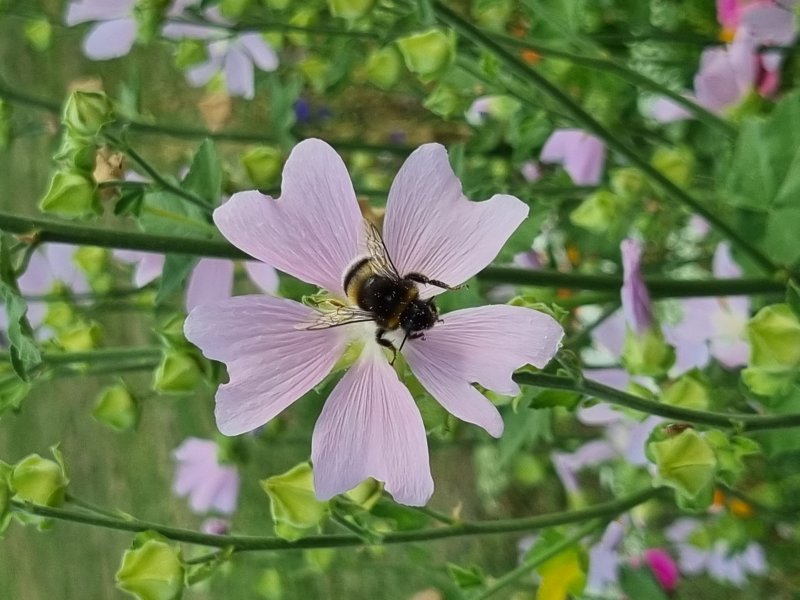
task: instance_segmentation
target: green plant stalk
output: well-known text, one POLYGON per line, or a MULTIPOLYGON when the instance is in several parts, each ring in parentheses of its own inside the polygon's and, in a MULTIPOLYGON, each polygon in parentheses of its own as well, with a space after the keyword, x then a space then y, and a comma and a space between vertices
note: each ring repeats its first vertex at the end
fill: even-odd
MULTIPOLYGON (((152 530, 171 540, 208 547, 231 548, 236 552, 253 551, 271 551, 362 546, 366 543, 360 536, 348 534, 332 534, 311 536, 292 542, 277 537, 236 535, 213 535, 132 518, 123 519, 85 511, 61 507, 48 507, 12 499, 10 507, 14 510, 48 518, 79 523, 115 530, 137 532, 152 530)), ((600 518, 611 518, 660 495, 666 488, 648 488, 624 497, 579 510, 560 512, 522 518, 467 522, 417 531, 407 531, 388 533, 381 539, 381 544, 397 544, 421 542, 450 538, 535 531, 544 528, 600 518)))
MULTIPOLYGON (((47 352, 42 355, 44 363, 50 365, 60 365, 80 363, 91 363, 123 361, 140 359, 144 360, 160 358, 163 353, 162 347, 154 346, 145 346, 137 347, 129 347, 109 348, 78 352, 47 352)), ((0 354, 0 359, 8 360, 8 353, 4 352, 0 354)))
POLYGON ((481 593, 473 597, 471 600, 486 600, 505 587, 519 579, 537 568, 552 558, 573 545, 578 543, 583 538, 593 533, 601 527, 604 521, 593 521, 587 523, 573 534, 565 538, 548 549, 533 560, 527 561, 523 563, 519 566, 496 580, 481 593))
MULTIPOLYGON (((609 148, 624 157, 632 164, 639 168, 666 194, 705 218, 710 223, 763 268, 771 273, 777 272, 778 268, 771 259, 754 246, 730 225, 687 192, 676 185, 641 156, 639 151, 630 147, 588 113, 566 93, 520 59, 510 53, 490 36, 472 25, 446 6, 440 1, 436 0, 433 5, 438 19, 453 28, 466 39, 475 45, 494 54, 510 71, 531 84, 553 99, 575 122, 604 140, 609 148)), ((532 103, 531 98, 525 98, 525 102, 532 103)))
POLYGON ((689 409, 648 400, 589 379, 576 380, 569 377, 542 373, 521 372, 514 375, 513 379, 519 384, 572 391, 617 405, 622 406, 648 414, 660 416, 677 421, 747 432, 800 427, 800 413, 772 415, 740 414, 729 414, 689 409))
MULTIPOLYGON (((0 212, 0 230, 29 238, 31 242, 60 242, 74 244, 155 252, 237 259, 247 259, 252 258, 224 240, 168 236, 128 231, 119 231, 36 217, 24 217, 0 212)), ((673 280, 659 277, 646 277, 645 281, 653 298, 745 295, 754 294, 784 294, 785 282, 776 279, 762 278, 673 280)), ((618 294, 622 284, 622 278, 618 276, 566 273, 550 270, 531 270, 512 267, 488 267, 476 276, 483 282, 579 289, 618 294)))

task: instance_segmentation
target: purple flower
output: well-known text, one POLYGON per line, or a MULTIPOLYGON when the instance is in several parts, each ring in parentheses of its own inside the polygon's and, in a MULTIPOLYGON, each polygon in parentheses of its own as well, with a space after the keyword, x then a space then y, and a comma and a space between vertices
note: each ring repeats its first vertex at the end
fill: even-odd
POLYGON ((653 574, 663 590, 668 593, 674 592, 679 581, 679 573, 678 566, 668 552, 659 548, 651 548, 644 551, 644 560, 651 570, 653 574))
POLYGON ((539 160, 543 163, 561 163, 575 185, 595 185, 600 182, 605 162, 606 150, 604 143, 597 137, 577 129, 560 129, 553 132, 543 146, 539 160))
POLYGON ((203 514, 213 510, 226 515, 232 514, 236 508, 240 484, 240 475, 235 467, 219 464, 217 444, 213 441, 189 437, 172 453, 176 463, 176 471, 173 483, 173 492, 179 497, 188 497, 191 510, 197 514, 203 514))
POLYGON ((602 594, 607 588, 616 584, 618 580, 618 572, 620 564, 620 549, 625 533, 625 527, 620 521, 611 521, 606 528, 601 539, 589 550, 589 566, 587 574, 586 592, 602 594))
POLYGON ((540 179, 541 175, 541 169, 539 165, 536 161, 528 160, 523 163, 520 168, 520 172, 525 180, 530 183, 535 182, 540 179))
POLYGON ((629 238, 622 241, 621 248, 623 268, 623 284, 621 290, 621 297, 622 307, 627 323, 636 334, 641 334, 651 327, 653 321, 650 296, 641 274, 641 258, 643 249, 640 241, 629 238))
POLYGON ((83 45, 84 55, 93 60, 104 60, 124 56, 129 53, 136 39, 137 31, 137 24, 133 14, 133 9, 137 0, 73 0, 68 6, 65 21, 68 26, 72 26, 90 21, 95 23, 84 40, 83 45))
MULTIPOLYGON (((243 296, 193 309, 185 323, 185 334, 207 357, 226 363, 230 381, 217 390, 217 426, 226 435, 238 435, 265 424, 325 378, 351 343, 361 346, 360 354, 327 399, 311 437, 316 497, 326 499, 351 489, 369 476, 385 482, 387 491, 399 502, 422 506, 433 493, 424 425, 412 396, 389 363, 371 321, 327 328, 309 328, 320 320, 320 309, 272 296, 243 296)), ((254 191, 238 193, 214 212, 214 221, 224 236, 241 250, 304 281, 320 286, 341 303, 351 305, 343 289, 343 276, 354 262, 368 253, 364 224, 346 167, 334 150, 321 140, 309 139, 295 146, 283 170, 282 197, 275 199, 254 191)), ((399 274, 418 273, 457 286, 490 263, 527 214, 528 208, 514 196, 497 195, 484 202, 472 202, 465 198, 442 145, 425 144, 410 155, 391 186, 385 215, 383 240, 390 259, 399 274)), ((449 312, 420 339, 408 339, 401 351, 415 376, 439 403, 458 418, 480 426, 497 438, 504 427, 498 410, 471 383, 505 394, 516 394, 519 388, 510 377, 514 370, 528 363, 543 368, 556 352, 564 332, 555 320, 543 313, 520 307, 497 305, 449 312)), ((431 298, 443 290, 428 285, 420 287, 421 298, 431 298)), ((403 336, 398 330, 386 335, 398 347, 403 336)))

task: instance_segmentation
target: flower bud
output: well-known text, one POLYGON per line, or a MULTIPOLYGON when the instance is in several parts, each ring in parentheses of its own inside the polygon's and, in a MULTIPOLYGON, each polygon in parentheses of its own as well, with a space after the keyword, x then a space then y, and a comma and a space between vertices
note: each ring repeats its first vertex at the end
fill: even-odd
POLYGON ((200 368, 194 356, 187 352, 176 350, 169 350, 165 354, 154 375, 153 389, 162 394, 181 394, 193 392, 201 379, 202 375, 200 368))
POLYGON ((365 71, 367 80, 380 89, 387 90, 391 88, 397 81, 400 75, 401 65, 401 59, 399 54, 393 46, 388 46, 372 51, 367 59, 365 66, 365 71))
POLYGON ((98 323, 94 322, 78 321, 78 322, 60 331, 57 336, 57 340, 59 344, 65 351, 72 352, 78 352, 87 351, 97 347, 102 340, 102 329, 98 323))
POLYGON ((631 330, 627 330, 622 355, 622 362, 630 373, 636 375, 644 375, 656 377, 664 375, 675 362, 675 351, 665 340, 660 329, 656 326, 648 328, 638 335, 631 330))
POLYGON ((317 56, 310 56, 298 62, 298 67, 300 71, 304 76, 311 87, 318 93, 323 93, 328 86, 328 76, 331 69, 331 65, 329 61, 317 56))
POLYGON ((98 421, 104 423, 116 431, 127 431, 135 428, 139 418, 139 407, 137 401, 124 384, 120 383, 107 387, 101 391, 96 400, 92 415, 98 421))
POLYGON ((694 498, 698 497, 701 493, 710 488, 717 471, 717 459, 710 443, 694 429, 686 429, 679 434, 667 437, 660 441, 650 441, 647 446, 648 457, 656 463, 659 478, 663 484, 673 487, 679 494, 694 498))
POLYGON ((250 180, 257 188, 267 188, 274 185, 278 182, 283 165, 284 159, 283 153, 279 149, 269 146, 257 146, 250 149, 242 155, 241 159, 250 180))
POLYGON ((80 218, 100 214, 101 210, 93 182, 83 175, 73 172, 57 171, 51 180, 49 189, 44 197, 40 202, 39 207, 42 212, 51 213, 70 218, 80 218))
POLYGON ((685 187, 689 185, 693 177, 695 164, 694 156, 690 150, 686 148, 674 148, 658 147, 651 159, 651 165, 678 186, 685 187))
POLYGON ((601 189, 588 196, 583 202, 570 213, 569 220, 575 225, 597 234, 604 234, 613 223, 617 222, 619 216, 627 207, 627 203, 624 199, 608 190, 601 189))
POLYGON ((755 393, 767 396, 780 392, 794 380, 796 368, 800 365, 800 322, 788 304, 775 304, 763 308, 748 322, 747 333, 750 346, 750 359, 748 368, 744 369, 742 376, 744 382, 755 393))
POLYGON ((63 121, 69 133, 75 136, 85 138, 91 138, 97 135, 103 127, 113 119, 112 104, 104 92, 73 91, 68 98, 64 108, 63 121))
POLYGON ((32 454, 24 458, 14 466, 10 478, 10 484, 16 493, 15 497, 22 500, 45 506, 57 506, 63 503, 68 482, 60 454, 54 447, 53 451, 56 461, 45 459, 37 454, 32 454))
POLYGON ((328 0, 328 6, 330 11, 333 16, 343 18, 349 20, 354 20, 363 17, 371 11, 375 4, 375 0, 328 0))
POLYGON ((459 114, 463 113, 466 108, 466 100, 461 95, 459 89, 452 85, 448 84, 440 84, 433 89, 423 102, 423 106, 435 114, 446 119, 449 119, 459 114))
POLYGON ((60 163, 64 167, 74 172, 88 177, 93 174, 96 167, 97 145, 92 139, 67 134, 62 137, 61 143, 57 151, 54 155, 54 159, 60 163))
POLYGON ((53 35, 52 26, 46 18, 28 20, 24 28, 24 34, 26 40, 35 51, 42 52, 47 51, 51 46, 53 35))
POLYGON ((718 477, 725 485, 734 486, 739 478, 744 473, 746 466, 743 459, 747 456, 752 456, 760 453, 761 449, 757 442, 747 437, 735 435, 731 437, 719 430, 710 430, 704 435, 713 448, 718 462, 718 477))
POLYGON ((456 52, 456 38, 452 31, 444 32, 438 29, 433 29, 397 39, 397 43, 405 61, 407 68, 418 75, 423 82, 430 82, 446 71, 454 61, 456 52))
POLYGON ((383 485, 379 482, 372 478, 367 478, 354 488, 344 494, 348 498, 365 510, 369 511, 377 502, 380 498, 383 490, 383 485))
POLYGON ((610 177, 610 185, 614 193, 623 198, 628 199, 633 199, 640 198, 649 191, 649 185, 646 177, 638 168, 632 167, 622 167, 612 170, 610 177))
POLYGON ((88 275, 96 275, 105 271, 108 265, 108 251, 103 248, 92 246, 81 246, 75 253, 73 261, 88 275))
POLYGON ((301 463, 283 474, 265 479, 260 482, 262 488, 269 496, 272 516, 275 527, 275 532, 278 536, 291 541, 297 540, 317 530, 329 513, 329 502, 316 499, 313 484, 313 473, 311 467, 308 463, 301 463))
POLYGON ((266 600, 282 600, 284 597, 284 590, 279 569, 270 568, 264 570, 256 585, 256 589, 260 597, 266 600))
POLYGON ((77 321, 77 317, 70 303, 58 301, 48 303, 47 312, 44 319, 44 323, 56 331, 61 331, 66 329, 77 321))
POLYGON ((181 597, 184 585, 184 567, 179 547, 170 545, 156 534, 144 534, 136 537, 131 548, 125 551, 120 568, 115 575, 117 587, 142 600, 176 600, 181 597))
POLYGON ((701 410, 707 409, 709 404, 709 392, 707 387, 701 379, 700 373, 696 371, 692 371, 682 376, 666 388, 663 393, 662 401, 666 404, 692 409, 701 410))
POLYGON ((514 3, 510 0, 472 0, 471 14, 480 25, 487 28, 497 30, 502 30, 510 18, 514 8, 514 3))

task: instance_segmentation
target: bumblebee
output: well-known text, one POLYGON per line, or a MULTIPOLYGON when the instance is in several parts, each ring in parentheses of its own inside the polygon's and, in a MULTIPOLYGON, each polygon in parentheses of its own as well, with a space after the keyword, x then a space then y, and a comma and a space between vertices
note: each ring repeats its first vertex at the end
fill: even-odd
POLYGON ((374 225, 365 220, 367 256, 360 258, 348 268, 343 279, 343 287, 351 305, 336 304, 333 310, 321 313, 316 322, 307 329, 322 329, 360 322, 374 321, 377 326, 375 336, 377 343, 393 351, 392 365, 407 339, 424 339, 424 332, 434 326, 439 320, 438 309, 433 298, 421 299, 418 285, 430 285, 449 290, 459 288, 414 272, 401 275, 390 258, 382 237, 374 225), (383 336, 387 333, 399 329, 405 333, 399 348, 395 348, 394 344, 383 336))

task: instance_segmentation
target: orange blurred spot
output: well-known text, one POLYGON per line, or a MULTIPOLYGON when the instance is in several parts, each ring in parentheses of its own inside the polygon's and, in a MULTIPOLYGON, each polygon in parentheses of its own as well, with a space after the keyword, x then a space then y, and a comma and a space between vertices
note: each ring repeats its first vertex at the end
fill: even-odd
POLYGON ((722 28, 719 34, 719 40, 728 43, 732 42, 735 36, 735 30, 727 28, 722 28))
POLYGON ((573 244, 569 244, 566 248, 567 257, 573 267, 579 265, 581 261, 581 254, 579 248, 573 244))
POLYGON ((732 498, 728 505, 730 512, 735 516, 739 518, 749 518, 753 516, 755 511, 752 505, 745 501, 738 498, 732 498))
POLYGON ((712 506, 714 508, 724 508, 726 501, 726 497, 724 492, 720 489, 715 489, 713 497, 712 506))
POLYGON ((541 55, 533 50, 528 49, 522 51, 521 56, 524 61, 529 64, 534 65, 539 63, 541 59, 541 55))

